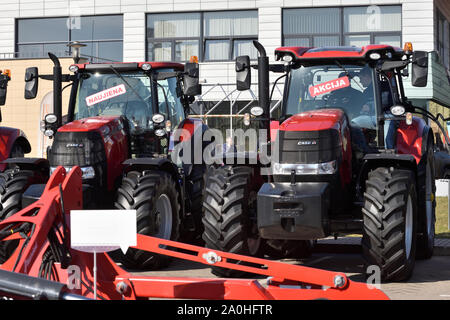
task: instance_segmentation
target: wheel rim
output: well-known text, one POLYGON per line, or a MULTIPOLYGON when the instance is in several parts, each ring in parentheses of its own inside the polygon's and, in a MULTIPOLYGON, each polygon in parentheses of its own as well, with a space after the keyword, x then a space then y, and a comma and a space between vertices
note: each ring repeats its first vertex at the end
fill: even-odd
POLYGON ((156 203, 155 226, 156 234, 155 232, 155 237, 166 239, 170 239, 172 228, 172 208, 171 203, 169 198, 166 194, 162 194, 157 200, 156 203))
POLYGON ((433 195, 432 184, 432 173, 430 167, 428 163, 426 170, 426 203, 425 201, 426 208, 426 227, 428 242, 431 246, 434 240, 434 232, 433 227, 434 229, 433 216, 433 203, 432 199, 433 195))
POLYGON ((405 224, 405 240, 406 258, 409 259, 411 253, 412 247, 413 226, 413 210, 411 196, 408 196, 407 207, 406 211, 405 224))

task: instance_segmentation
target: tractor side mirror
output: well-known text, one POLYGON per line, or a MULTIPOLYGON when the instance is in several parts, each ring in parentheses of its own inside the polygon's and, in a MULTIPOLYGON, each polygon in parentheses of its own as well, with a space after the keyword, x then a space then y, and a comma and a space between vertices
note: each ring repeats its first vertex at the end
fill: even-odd
POLYGON ((38 89, 38 82, 39 76, 37 67, 31 67, 26 69, 25 78, 25 99, 32 99, 36 98, 38 89))
POLYGON ((412 72, 412 85, 416 87, 425 87, 427 86, 428 74, 428 53, 424 51, 416 51, 413 53, 412 72))
POLYGON ((185 64, 185 70, 184 68, 185 74, 183 80, 184 91, 184 95, 189 96, 196 96, 201 94, 202 90, 201 91, 201 86, 199 83, 199 65, 196 63, 192 63, 190 62, 185 64))
POLYGON ((236 59, 235 65, 236 75, 236 80, 237 90, 240 91, 244 91, 250 89, 251 85, 251 75, 250 60, 249 56, 238 56, 236 59))

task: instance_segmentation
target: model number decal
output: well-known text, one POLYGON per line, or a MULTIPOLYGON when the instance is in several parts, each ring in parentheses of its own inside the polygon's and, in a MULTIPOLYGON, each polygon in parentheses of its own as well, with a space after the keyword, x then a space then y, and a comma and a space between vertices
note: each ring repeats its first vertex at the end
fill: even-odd
POLYGON ((344 88, 350 86, 349 78, 347 77, 342 77, 337 79, 320 84, 309 88, 309 92, 312 97, 314 97, 327 93, 344 88))
POLYGON ((102 91, 90 96, 86 97, 86 103, 89 107, 90 106, 118 96, 126 93, 126 89, 124 84, 119 85, 102 91))

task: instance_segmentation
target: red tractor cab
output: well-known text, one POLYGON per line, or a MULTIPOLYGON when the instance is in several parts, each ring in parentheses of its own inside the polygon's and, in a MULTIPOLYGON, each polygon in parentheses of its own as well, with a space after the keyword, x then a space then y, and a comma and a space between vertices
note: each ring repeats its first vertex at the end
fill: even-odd
MULTIPOLYGON (((435 179, 442 175, 435 170, 434 135, 426 119, 437 122, 439 117, 412 105, 404 93, 403 78, 411 73, 413 86, 426 87, 428 71, 428 53, 415 51, 408 45, 404 50, 385 45, 371 45, 363 47, 326 47, 320 48, 282 47, 275 50, 275 57, 284 63, 270 66, 264 48, 255 41, 258 50, 259 106, 252 109, 253 119, 260 121, 262 129, 271 130, 271 141, 260 142, 270 146, 270 164, 217 166, 209 171, 206 184, 204 226, 204 238, 207 245, 217 249, 217 243, 223 245, 218 249, 249 254, 267 254, 282 257, 290 254, 299 257, 309 254, 313 241, 333 235, 362 234, 363 253, 368 265, 378 265, 382 281, 406 280, 412 273, 416 257, 428 258, 433 254, 435 214, 435 179), (279 118, 270 117, 269 70, 282 73, 279 79, 285 78, 283 101, 279 118), (253 195, 248 202, 235 200, 229 190, 236 194, 253 195), (216 238, 228 240, 213 243, 216 238), (271 173, 261 174, 263 168, 271 173), (236 217, 238 210, 241 216, 240 220, 236 217)), ((248 57, 238 57, 236 66, 238 89, 243 90, 249 89, 251 64, 248 57)), ((215 273, 231 275, 225 269, 213 269, 215 273)), ((448 154, 439 160, 450 164, 448 154)), ((251 163, 248 158, 234 163, 251 163)))
MULTIPOLYGON (((50 176, 57 167, 62 166, 69 172, 74 165, 81 167, 83 183, 83 205, 85 209, 128 209, 137 211, 138 232, 166 239, 188 239, 195 241, 201 225, 201 195, 205 165, 192 162, 176 163, 171 159, 172 133, 175 129, 188 127, 189 132, 196 130, 204 131, 205 127, 201 122, 187 118, 189 106, 201 89, 198 80, 198 63, 158 63, 153 62, 127 63, 73 64, 70 68, 71 74, 62 74, 58 58, 50 53, 54 66, 53 75, 39 75, 37 68, 28 68, 26 72, 25 97, 31 99, 36 97, 39 78, 54 81, 54 114, 47 114, 42 127, 43 133, 54 141, 47 151, 47 159, 12 159, 6 161, 12 169, 6 173, 12 177, 7 185, 1 185, 5 189, 15 188, 15 183, 20 183, 20 192, 16 192, 14 209, 8 216, 39 199, 50 176), (67 117, 63 123, 61 91, 63 82, 68 82, 67 88, 71 89, 67 117)), ((121 261, 128 266, 148 269, 161 267, 167 263, 167 258, 149 253, 142 254, 136 250, 130 249, 121 261)), ((10 255, 13 250, 3 247, 3 255, 10 255)), ((3 211, 6 203, 1 202, 3 211)))

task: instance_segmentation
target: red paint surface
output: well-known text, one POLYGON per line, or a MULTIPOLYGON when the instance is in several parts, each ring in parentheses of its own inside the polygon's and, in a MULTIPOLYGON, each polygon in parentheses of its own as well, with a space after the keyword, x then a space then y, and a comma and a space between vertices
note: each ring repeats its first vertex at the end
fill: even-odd
POLYGON ((277 138, 279 127, 280 129, 280 125, 279 121, 271 121, 270 124, 270 140, 273 142, 275 142, 277 138))
POLYGON ((345 51, 344 46, 340 51, 338 46, 335 50, 324 51, 326 50, 311 52, 309 50, 314 48, 302 47, 281 47, 276 49, 274 53, 283 55, 287 53, 292 54, 295 58, 300 59, 308 59, 331 58, 364 58, 367 53, 374 51, 391 51, 399 55, 404 52, 399 48, 394 47, 386 45, 370 45, 359 48, 361 50, 349 51, 345 51))
POLYGON ((407 125, 405 121, 400 121, 399 127, 397 130, 397 149, 399 154, 409 154, 413 155, 418 165, 422 157, 423 132, 426 125, 425 121, 422 119, 417 117, 413 117, 413 121, 411 125, 407 125))
POLYGON ((107 184, 108 190, 113 190, 115 180, 122 175, 123 169, 123 162, 127 159, 129 154, 127 137, 122 125, 120 122, 120 118, 116 116, 104 116, 100 117, 95 117, 78 120, 69 123, 58 129, 58 132, 76 132, 99 131, 103 139, 107 162, 107 184))
POLYGON ((294 115, 286 120, 281 124, 279 129, 285 131, 317 131, 322 130, 333 129, 340 130, 340 123, 344 116, 344 111, 337 109, 327 109, 325 110, 320 110, 308 111, 294 115))
MULTIPOLYGON (((10 155, 13 146, 15 142, 20 136, 24 136, 23 132, 21 130, 14 128, 4 127, 0 127, 0 162, 6 160, 10 155)), ((4 164, 0 164, 0 172, 4 171, 8 165, 4 164)))

